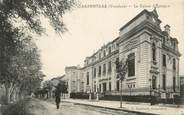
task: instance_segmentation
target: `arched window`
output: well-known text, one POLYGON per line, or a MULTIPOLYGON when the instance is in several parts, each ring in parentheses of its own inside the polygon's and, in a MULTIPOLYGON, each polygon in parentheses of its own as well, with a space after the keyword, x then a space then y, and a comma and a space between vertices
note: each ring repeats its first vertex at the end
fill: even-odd
POLYGON ((156 61, 156 46, 154 42, 152 45, 152 60, 155 61, 156 61))

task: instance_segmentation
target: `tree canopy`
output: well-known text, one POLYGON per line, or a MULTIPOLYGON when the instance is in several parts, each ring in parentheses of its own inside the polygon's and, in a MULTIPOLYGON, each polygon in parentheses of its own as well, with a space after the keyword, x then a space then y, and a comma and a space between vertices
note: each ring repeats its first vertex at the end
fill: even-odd
POLYGON ((3 27, 2 31, 6 31, 6 29, 10 27, 14 27, 14 25, 12 25, 12 21, 16 21, 15 22, 19 21, 24 22, 23 28, 25 29, 26 28, 29 30, 36 32, 37 34, 41 34, 43 32, 43 28, 41 25, 41 21, 40 17, 41 15, 44 16, 49 19, 51 25, 57 33, 58 32, 64 32, 66 29, 63 22, 62 17, 63 19, 63 14, 68 10, 74 5, 74 0, 1 0, 0 7, 0 21, 2 22, 0 25, 0 27, 3 27))
POLYGON ((63 14, 68 10, 74 5, 74 0, 0 0, 0 83, 5 85, 7 94, 9 96, 15 85, 21 91, 29 89, 34 90, 37 84, 39 85, 44 76, 41 70, 41 63, 38 49, 32 38, 31 34, 27 34, 30 32, 40 35, 45 31, 41 24, 42 18, 40 17, 44 17, 48 19, 55 32, 65 32, 66 28, 63 21, 63 14))

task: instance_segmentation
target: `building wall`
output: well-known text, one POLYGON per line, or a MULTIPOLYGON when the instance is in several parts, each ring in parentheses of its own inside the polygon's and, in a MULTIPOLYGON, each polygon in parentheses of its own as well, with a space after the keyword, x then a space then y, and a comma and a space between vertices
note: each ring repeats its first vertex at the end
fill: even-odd
POLYGON ((71 67, 66 67, 65 70, 65 74, 66 72, 65 76, 68 82, 68 91, 69 93, 74 92, 83 92, 84 90, 84 86, 85 84, 83 76, 83 69, 82 71, 80 67, 73 66, 71 67))
POLYGON ((117 77, 116 68, 115 62, 117 58, 123 62, 128 59, 128 54, 134 53, 135 57, 135 75, 130 77, 129 78, 127 73, 123 82, 123 89, 123 94, 126 95, 132 94, 133 95, 150 95, 150 93, 155 95, 161 92, 161 93, 165 94, 169 92, 174 94, 178 94, 179 82, 179 59, 180 55, 178 50, 178 46, 177 39, 173 38, 169 35, 170 31, 170 26, 166 25, 164 31, 161 30, 160 25, 161 22, 155 10, 151 12, 144 10, 129 22, 125 26, 121 28, 119 33, 119 37, 114 40, 103 46, 95 53, 91 57, 86 57, 84 66, 81 70, 83 74, 84 88, 84 92, 104 92, 104 91, 110 94, 117 95, 119 94, 120 85, 119 80, 117 77), (166 74, 166 90, 163 90, 163 74, 166 74), (166 58, 167 67, 163 68, 163 60, 162 55, 165 54, 166 58), (173 76, 177 77, 176 78, 176 91, 173 91, 173 76), (112 70, 109 74, 108 69, 108 62, 111 61, 111 66, 112 70), (173 59, 177 60, 176 61, 176 68, 174 72, 173 68, 173 59), (103 75, 104 64, 106 64, 106 71, 103 75), (101 66, 101 75, 99 75, 99 66, 101 66), (96 67, 96 76, 93 74, 96 67), (157 51, 153 54, 153 48, 157 51), (89 82, 87 85, 87 79, 89 76, 89 82), (156 57, 153 60, 153 55, 156 57), (167 40, 165 43, 165 38, 167 40), (175 48, 173 47, 175 43, 175 48))

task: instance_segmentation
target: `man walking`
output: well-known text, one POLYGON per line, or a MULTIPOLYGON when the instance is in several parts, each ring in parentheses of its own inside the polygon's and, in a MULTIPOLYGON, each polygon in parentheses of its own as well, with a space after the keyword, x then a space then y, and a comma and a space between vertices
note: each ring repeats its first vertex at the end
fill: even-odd
POLYGON ((60 101, 61 93, 61 89, 59 84, 58 84, 55 91, 55 100, 57 109, 59 109, 60 102, 61 100, 60 101))

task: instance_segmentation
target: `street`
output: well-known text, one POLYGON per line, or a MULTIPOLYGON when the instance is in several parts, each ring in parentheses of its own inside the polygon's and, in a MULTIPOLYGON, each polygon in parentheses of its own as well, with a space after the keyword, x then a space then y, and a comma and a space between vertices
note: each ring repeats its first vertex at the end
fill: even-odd
POLYGON ((56 107, 53 103, 46 101, 39 100, 37 99, 32 99, 29 104, 28 107, 31 114, 36 115, 73 115, 71 114, 80 115, 136 115, 138 114, 125 112, 112 110, 106 109, 93 107, 89 106, 79 105, 71 103, 64 102, 60 104, 60 109, 56 109, 56 107))

